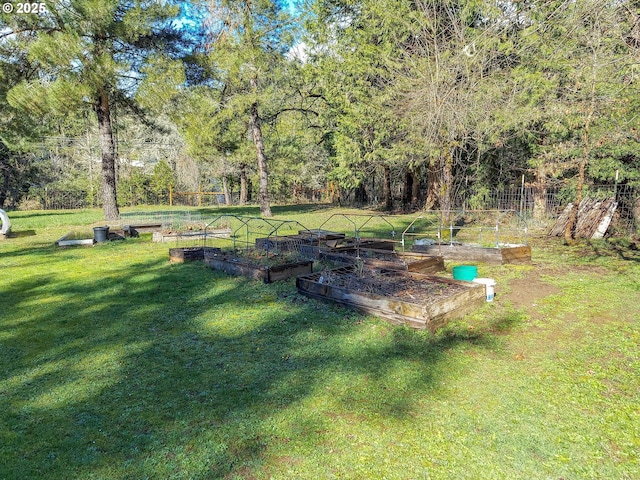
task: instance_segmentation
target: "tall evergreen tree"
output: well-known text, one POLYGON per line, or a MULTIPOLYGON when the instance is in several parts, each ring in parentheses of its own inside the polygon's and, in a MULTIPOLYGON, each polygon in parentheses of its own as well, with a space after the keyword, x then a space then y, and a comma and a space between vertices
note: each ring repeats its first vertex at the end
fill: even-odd
POLYGON ((5 29, 1 35, 3 42, 10 42, 26 52, 39 69, 39 74, 35 79, 25 80, 8 93, 10 103, 37 115, 52 111, 57 113, 87 109, 93 112, 98 125, 102 163, 102 201, 105 220, 117 219, 119 215, 116 191, 116 167, 117 151, 113 125, 114 108, 118 106, 141 113, 132 99, 132 91, 140 78, 140 69, 151 54, 177 38, 168 21, 179 12, 167 3, 150 0, 73 0, 69 2, 46 2, 46 10, 38 14, 22 15, 4 15, 2 19, 5 29))
POLYGON ((7 96, 8 92, 21 81, 32 78, 36 73, 33 63, 27 58, 26 54, 18 49, 10 42, 0 42, 0 208, 5 208, 5 202, 11 199, 12 203, 19 202, 24 191, 27 180, 36 180, 30 177, 35 171, 25 154, 33 149, 34 145, 48 130, 47 122, 42 118, 35 118, 31 117, 21 110, 15 108, 8 103, 7 96))
POLYGON ((640 96, 640 85, 637 69, 640 46, 640 12, 636 1, 584 0, 580 2, 550 2, 532 7, 522 12, 532 25, 522 33, 529 56, 521 71, 530 79, 538 78, 525 87, 536 97, 535 106, 540 113, 539 117, 537 154, 533 161, 543 175, 553 172, 555 176, 571 181, 575 192, 573 206, 565 232, 565 241, 573 243, 579 203, 583 197, 583 190, 590 177, 612 181, 618 169, 626 180, 637 178, 637 160, 640 155, 639 121, 633 107, 640 96))
POLYGON ((391 172, 407 165, 413 157, 415 144, 410 141, 410 128, 396 111, 398 74, 403 70, 407 55, 407 43, 415 32, 415 9, 411 2, 400 0, 365 0, 358 2, 338 0, 321 0, 314 3, 308 24, 309 36, 309 66, 319 80, 319 89, 326 102, 325 127, 332 132, 327 136, 334 166, 329 175, 343 187, 355 191, 356 202, 368 201, 365 185, 379 170, 383 173, 383 205, 386 210, 392 209, 391 172))
POLYGON ((212 0, 209 5, 208 32, 208 57, 213 77, 212 83, 221 91, 221 113, 219 117, 221 121, 228 121, 228 113, 233 112, 232 116, 244 119, 248 133, 254 145, 257 162, 258 180, 258 201, 262 215, 268 217, 272 216, 270 205, 268 169, 263 122, 270 115, 265 111, 282 77, 277 73, 286 60, 285 56, 291 45, 290 31, 292 27, 292 20, 288 14, 285 2, 266 0, 212 0))

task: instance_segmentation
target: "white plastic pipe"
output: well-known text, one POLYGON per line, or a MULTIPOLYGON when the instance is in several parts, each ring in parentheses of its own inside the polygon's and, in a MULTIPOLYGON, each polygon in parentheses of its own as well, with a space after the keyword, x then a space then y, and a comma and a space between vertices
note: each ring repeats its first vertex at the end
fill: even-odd
POLYGON ((0 234, 2 235, 6 235, 10 232, 11 228, 11 223, 8 216, 4 210, 0 209, 0 219, 2 223, 1 227, 0 228, 0 234))

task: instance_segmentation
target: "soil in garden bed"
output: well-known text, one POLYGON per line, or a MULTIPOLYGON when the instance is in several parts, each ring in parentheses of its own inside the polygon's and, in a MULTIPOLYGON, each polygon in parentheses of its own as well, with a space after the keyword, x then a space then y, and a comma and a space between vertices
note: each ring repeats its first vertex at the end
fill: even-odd
POLYGON ((228 262, 239 263, 244 263, 252 266, 256 268, 267 267, 271 268, 277 266, 297 263, 306 259, 301 257, 296 251, 275 253, 259 249, 250 249, 246 250, 226 251, 211 252, 212 254, 228 262))
POLYGON ((387 270, 366 269, 362 275, 348 269, 335 269, 320 272, 317 279, 318 283, 356 292, 362 292, 400 299, 409 302, 423 304, 428 304, 466 290, 469 288, 455 282, 439 281, 433 277, 428 278, 387 270))
POLYGON ((233 275, 241 275, 260 280, 262 280, 266 283, 282 280, 300 275, 309 274, 313 271, 313 262, 309 260, 300 260, 299 256, 265 254, 265 252, 246 251, 233 253, 209 254, 205 253, 204 262, 209 266, 217 270, 220 270, 233 275))

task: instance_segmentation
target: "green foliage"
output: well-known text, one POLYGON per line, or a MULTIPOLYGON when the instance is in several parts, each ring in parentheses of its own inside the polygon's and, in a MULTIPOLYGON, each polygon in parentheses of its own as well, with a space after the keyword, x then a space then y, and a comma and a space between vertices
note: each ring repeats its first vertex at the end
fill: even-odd
MULTIPOLYGON (((173 38, 167 21, 178 13, 178 8, 167 3, 139 1, 125 2, 118 0, 97 1, 93 0, 81 0, 67 4, 48 2, 46 12, 29 15, 3 15, 3 37, 11 38, 4 42, 31 62, 37 74, 24 78, 6 94, 10 105, 36 116, 47 114, 63 116, 73 113, 82 117, 95 116, 100 132, 102 160, 102 203, 106 219, 115 219, 118 215, 116 179, 116 148, 113 130, 112 110, 118 105, 137 114, 142 112, 132 100, 135 74, 139 74, 146 59, 158 48, 170 44, 173 38)), ((7 58, 8 63, 13 62, 12 57, 7 58)))
POLYGON ((600 2, 586 1, 560 6, 548 5, 549 9, 541 9, 536 12, 548 28, 530 38, 524 37, 529 43, 527 48, 532 53, 519 72, 527 72, 523 78, 543 77, 543 84, 534 83, 535 100, 532 104, 541 108, 542 130, 539 137, 538 157, 550 167, 555 162, 555 175, 566 173, 571 176, 576 161, 586 159, 588 172, 593 180, 612 182, 618 169, 626 179, 635 179, 637 175, 635 163, 638 153, 637 120, 629 116, 628 107, 630 99, 638 96, 638 82, 630 82, 628 67, 638 53, 624 38, 633 28, 628 13, 623 4, 610 8, 600 2))
POLYGON ((146 203, 148 197, 147 195, 150 190, 151 192, 151 181, 150 177, 138 168, 134 168, 127 177, 120 180, 118 187, 118 199, 120 204, 134 206, 146 203))
POLYGON ((186 81, 186 76, 184 66, 181 62, 164 55, 158 53, 150 57, 141 70, 144 75, 139 87, 136 91, 136 97, 140 104, 154 111, 171 114, 179 107, 179 103, 182 99, 181 91, 186 81))
MULTIPOLYGON (((116 92, 122 79, 129 76, 131 70, 138 61, 131 56, 136 48, 135 42, 154 31, 159 34, 158 26, 177 12, 174 7, 160 7, 158 3, 143 9, 140 2, 126 5, 116 0, 97 2, 86 0, 75 3, 69 8, 54 4, 48 5, 48 13, 40 15, 31 15, 35 35, 27 36, 20 31, 23 16, 17 15, 7 17, 8 25, 18 32, 14 40, 16 47, 28 52, 28 58, 40 68, 42 73, 39 77, 27 80, 12 90, 10 97, 12 104, 35 113, 51 112, 64 113, 81 109, 91 110, 99 91, 106 90, 112 94, 116 92)), ((146 55, 146 51, 138 50, 146 55)))
POLYGON ((175 186, 176 182, 174 174, 172 170, 166 162, 160 160, 154 167, 150 182, 151 191, 160 197, 167 197, 169 192, 169 188, 175 186))

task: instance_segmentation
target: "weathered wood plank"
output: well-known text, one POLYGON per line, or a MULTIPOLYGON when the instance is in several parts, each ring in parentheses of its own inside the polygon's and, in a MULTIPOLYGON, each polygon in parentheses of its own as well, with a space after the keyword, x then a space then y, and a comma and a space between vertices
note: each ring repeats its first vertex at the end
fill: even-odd
POLYGON ((267 269, 266 275, 266 283, 270 283, 281 280, 285 280, 292 277, 312 273, 313 269, 313 261, 300 261, 300 262, 274 266, 267 269))
POLYGON ((69 246, 80 246, 84 245, 85 246, 94 245, 94 238, 86 239, 71 239, 73 232, 70 232, 65 235, 56 241, 54 244, 60 247, 69 246))
POLYGON ((462 245, 436 244, 434 245, 414 245, 411 249, 415 252, 419 252, 434 255, 441 255, 445 260, 468 261, 474 261, 497 264, 516 263, 531 263, 531 247, 526 245, 521 246, 499 247, 484 247, 469 245, 462 245))
POLYGON ((294 276, 311 273, 313 269, 313 261, 304 261, 272 266, 273 267, 260 266, 239 260, 234 257, 225 255, 205 254, 204 260, 206 265, 214 269, 219 270, 231 275, 239 275, 269 283, 290 278, 294 276))
POLYGON ((426 274, 439 272, 445 270, 444 260, 441 256, 437 256, 408 252, 391 252, 386 250, 372 249, 361 249, 352 248, 348 249, 344 249, 324 251, 318 251, 318 258, 342 263, 353 264, 357 262, 359 254, 360 260, 366 265, 373 268, 382 268, 394 270, 407 271, 426 274), (372 253, 377 256, 373 258, 365 256, 372 253))
POLYGON ((524 246, 505 248, 501 249, 502 255, 502 263, 517 264, 527 264, 531 262, 531 247, 527 245, 528 246, 524 246))
POLYGON ((339 251, 343 249, 350 249, 357 248, 386 251, 384 252, 394 251, 396 242, 392 240, 370 238, 356 240, 354 239, 345 239, 347 238, 341 240, 327 241, 327 246, 339 251))
POLYGON ((190 261, 197 261, 204 260, 206 251, 210 254, 221 254, 221 248, 209 247, 181 247, 179 248, 173 248, 169 249, 170 262, 175 263, 182 263, 190 261))
POLYGON ((317 229, 312 230, 299 230, 298 234, 303 236, 317 239, 321 242, 325 242, 328 240, 333 240, 344 239, 346 235, 342 233, 325 230, 317 229))
MULTIPOLYGON (((585 196, 580 203, 578 209, 577 220, 574 233, 577 238, 602 238, 605 234, 612 220, 617 207, 617 203, 614 198, 608 198, 604 200, 599 200, 585 196)), ((573 203, 569 203, 556 221, 549 234, 551 236, 563 236, 565 228, 569 218, 573 203)))
POLYGON ((83 245, 87 246, 95 244, 93 239, 78 239, 76 240, 60 240, 56 242, 57 245, 62 247, 63 246, 79 246, 83 245))

